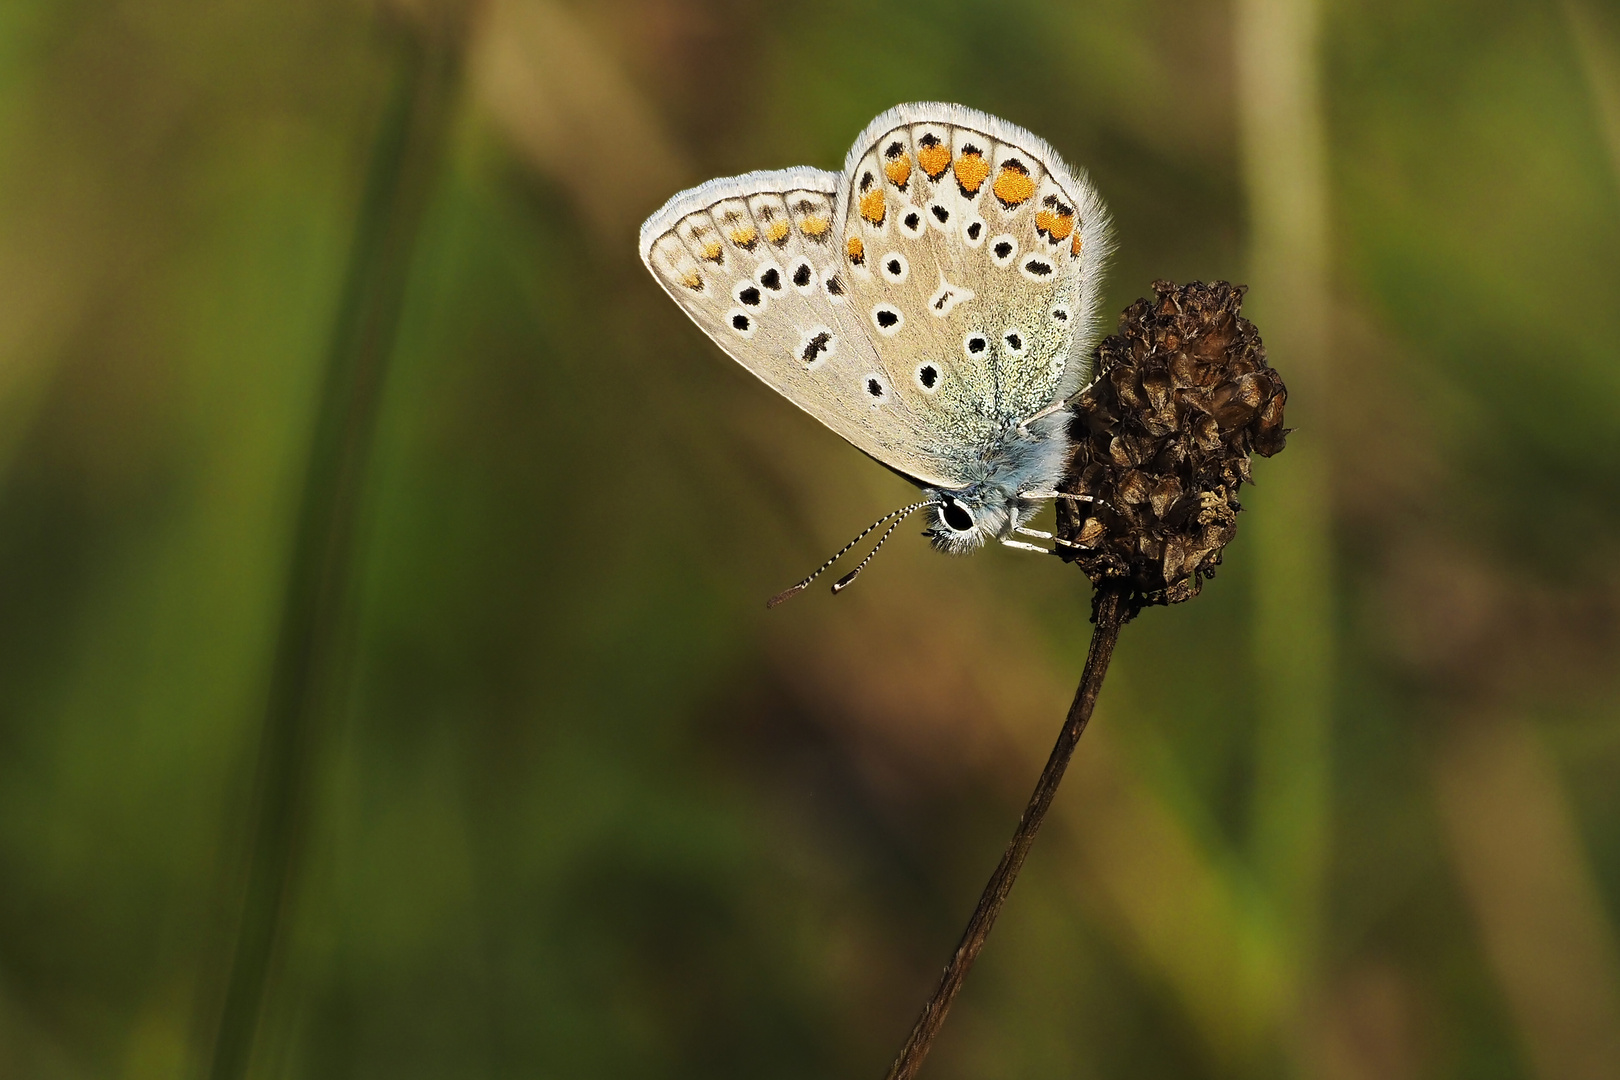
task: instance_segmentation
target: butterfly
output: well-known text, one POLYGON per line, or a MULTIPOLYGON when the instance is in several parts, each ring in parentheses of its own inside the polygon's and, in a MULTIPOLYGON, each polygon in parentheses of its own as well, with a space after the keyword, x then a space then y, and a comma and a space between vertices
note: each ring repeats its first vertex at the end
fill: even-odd
POLYGON ((1069 399, 1085 384, 1099 331, 1100 282, 1111 245, 1108 211, 1083 171, 1072 170, 1045 141, 997 117, 950 103, 912 103, 884 111, 857 138, 839 174, 805 166, 715 179, 674 196, 640 228, 639 253, 654 278, 703 331, 746 369, 860 450, 923 489, 921 500, 885 515, 803 581, 771 599, 771 607, 806 587, 875 528, 891 523, 866 558, 832 588, 835 593, 852 582, 902 520, 918 510, 928 511, 927 537, 945 553, 968 553, 991 541, 1042 552, 1016 536, 1053 537, 1025 527, 1044 501, 1057 497, 1068 456, 1069 399))

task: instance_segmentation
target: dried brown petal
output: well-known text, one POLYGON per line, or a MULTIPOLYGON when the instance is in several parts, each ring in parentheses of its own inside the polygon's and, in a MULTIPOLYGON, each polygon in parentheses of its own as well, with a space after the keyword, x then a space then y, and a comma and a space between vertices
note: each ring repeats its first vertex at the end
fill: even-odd
POLYGON ((1148 500, 1150 493, 1150 487, 1148 479, 1141 471, 1129 470, 1121 478, 1115 488, 1117 501, 1128 505, 1139 504, 1148 500))
POLYGON ((1173 475, 1161 477, 1155 485, 1150 498, 1151 506, 1156 517, 1164 518, 1170 508, 1179 498, 1182 493, 1181 479, 1173 475))
POLYGON ((1194 439, 1200 449, 1207 451, 1215 451, 1221 448, 1222 443, 1219 424, 1213 416, 1204 416, 1192 424, 1192 431, 1194 439))
POLYGON ((1173 383, 1170 373, 1163 371, 1144 372, 1140 380, 1151 408, 1156 411, 1162 410, 1169 401, 1173 383))

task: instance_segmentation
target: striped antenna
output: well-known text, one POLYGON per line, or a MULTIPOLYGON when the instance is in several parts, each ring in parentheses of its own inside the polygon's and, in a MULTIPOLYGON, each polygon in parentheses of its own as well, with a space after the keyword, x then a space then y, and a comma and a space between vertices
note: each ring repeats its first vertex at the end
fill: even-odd
POLYGON ((939 499, 915 503, 884 515, 864 530, 802 581, 767 600, 767 608, 774 608, 805 589, 818 577, 874 530, 888 521, 895 519, 873 549, 854 570, 836 583, 832 590, 835 594, 847 586, 872 558, 895 528, 910 514, 925 507, 944 505, 939 499))
POLYGON ((849 586, 858 575, 872 560, 888 538, 903 520, 905 514, 894 521, 882 535, 877 543, 864 559, 851 571, 835 583, 832 587, 832 593, 836 595, 840 591, 849 586))

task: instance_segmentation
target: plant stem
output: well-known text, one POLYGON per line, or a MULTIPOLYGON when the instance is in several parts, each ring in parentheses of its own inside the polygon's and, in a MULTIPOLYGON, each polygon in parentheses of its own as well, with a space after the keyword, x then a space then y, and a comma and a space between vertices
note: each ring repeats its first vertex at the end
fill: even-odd
POLYGON ((1125 593, 1111 589, 1100 592, 1095 605, 1095 626, 1079 685, 1062 729, 1011 840, 984 889, 957 948, 930 1000, 924 1007, 900 1053, 886 1075, 886 1080, 911 1080, 920 1069, 954 999, 999 915, 1054 797, 1073 752, 1090 719, 1124 619, 1125 593))
POLYGON ((252 851, 209 1074, 212 1080, 238 1080, 247 1073, 288 902, 293 890, 319 744, 321 703, 329 698, 342 649, 351 552, 379 401, 402 309, 411 254, 439 162, 453 85, 453 56, 440 45, 408 32, 401 34, 405 62, 377 137, 327 361, 305 480, 261 734, 252 806, 252 851))

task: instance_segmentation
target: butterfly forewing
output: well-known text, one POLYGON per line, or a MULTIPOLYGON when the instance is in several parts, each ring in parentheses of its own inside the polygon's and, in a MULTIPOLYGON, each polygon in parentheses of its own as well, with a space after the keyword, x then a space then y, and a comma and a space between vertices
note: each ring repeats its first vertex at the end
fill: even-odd
POLYGON ((925 483, 950 485, 958 479, 929 454, 926 422, 898 393, 852 300, 850 276, 838 238, 836 219, 838 175, 807 168, 712 181, 675 197, 643 226, 641 244, 644 260, 665 289, 698 324, 739 363, 851 443, 894 468, 925 483))

